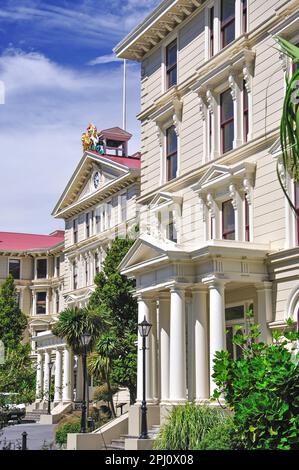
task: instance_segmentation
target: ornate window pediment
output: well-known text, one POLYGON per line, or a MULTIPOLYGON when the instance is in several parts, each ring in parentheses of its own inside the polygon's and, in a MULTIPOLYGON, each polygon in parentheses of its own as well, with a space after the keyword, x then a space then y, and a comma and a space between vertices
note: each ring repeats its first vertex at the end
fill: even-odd
POLYGON ((199 183, 194 184, 191 188, 200 195, 200 194, 209 192, 211 190, 216 190, 219 188, 232 184, 237 184, 244 183, 244 180, 250 180, 253 187, 256 166, 255 163, 246 162, 242 162, 242 163, 232 166, 219 165, 215 164, 211 166, 198 182, 199 183))
POLYGON ((181 205, 182 203, 182 197, 166 192, 161 192, 156 195, 151 202, 149 207, 151 211, 161 210, 174 204, 178 204, 181 205))

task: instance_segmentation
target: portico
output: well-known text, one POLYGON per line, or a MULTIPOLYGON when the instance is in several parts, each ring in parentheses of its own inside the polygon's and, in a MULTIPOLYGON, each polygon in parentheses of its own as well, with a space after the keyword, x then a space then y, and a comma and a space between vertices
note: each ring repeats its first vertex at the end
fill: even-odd
MULTIPOLYGON (((226 339, 226 328, 237 319, 238 313, 242 311, 242 320, 245 329, 245 311, 251 306, 254 312, 255 321, 261 323, 263 340, 267 341, 269 337, 269 323, 272 317, 272 286, 268 279, 264 261, 267 248, 263 246, 248 247, 245 243, 221 241, 215 241, 196 250, 181 251, 176 246, 159 242, 148 235, 142 235, 132 248, 122 263, 121 267, 123 274, 136 277, 136 288, 138 303, 138 321, 145 319, 154 325, 148 344, 149 351, 147 355, 147 400, 149 404, 159 404, 161 409, 188 401, 208 402, 215 389, 213 378, 213 360, 215 353, 226 349, 231 350, 231 338, 226 339)), ((142 389, 142 358, 139 337, 138 358, 138 383, 137 405, 141 403, 142 389)))
POLYGON ((58 406, 60 408, 72 404, 76 401, 80 400, 82 396, 82 362, 80 356, 75 356, 65 342, 61 339, 53 335, 51 331, 46 331, 33 338, 37 346, 36 406, 40 409, 45 409, 49 398, 48 393, 49 388, 50 372, 49 363, 52 362, 53 366, 50 378, 54 378, 54 399, 52 409, 52 414, 58 406), (75 375, 77 379, 75 388, 75 375))

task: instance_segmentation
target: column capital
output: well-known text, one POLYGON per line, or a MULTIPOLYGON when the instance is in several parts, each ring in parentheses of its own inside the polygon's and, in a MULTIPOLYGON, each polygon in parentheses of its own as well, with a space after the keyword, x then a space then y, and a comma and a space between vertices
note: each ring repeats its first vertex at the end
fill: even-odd
POLYGON ((215 278, 211 278, 213 279, 209 279, 203 282, 203 284, 207 286, 209 290, 212 289, 217 288, 217 287, 222 289, 224 288, 226 283, 227 283, 227 280, 223 279, 215 278))
POLYGON ((175 292, 180 293, 185 295, 187 287, 186 285, 177 283, 175 283, 171 285, 169 289, 171 294, 172 293, 175 292))
POLYGON ((200 283, 202 284, 197 284, 191 287, 190 290, 192 294, 197 293, 202 293, 207 294, 208 292, 208 288, 207 284, 204 284, 200 283))
POLYGON ((256 283, 255 286, 256 290, 259 291, 268 290, 272 290, 272 282, 268 281, 261 281, 263 282, 256 283))

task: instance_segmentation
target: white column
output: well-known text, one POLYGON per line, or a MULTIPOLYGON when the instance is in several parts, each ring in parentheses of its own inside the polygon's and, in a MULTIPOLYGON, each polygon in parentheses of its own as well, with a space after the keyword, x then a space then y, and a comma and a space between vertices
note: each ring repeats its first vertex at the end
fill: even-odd
MULTIPOLYGON (((140 402, 142 401, 143 391, 143 357, 142 342, 142 338, 138 331, 138 346, 137 369, 137 401, 140 402)), ((138 323, 140 323, 145 319, 151 323, 151 299, 147 299, 140 297, 138 299, 138 323)), ((150 401, 152 398, 152 394, 150 362, 150 354, 148 349, 146 351, 146 399, 150 401)), ((147 349, 149 345, 149 339, 147 338, 146 343, 147 349)))
POLYGON ((37 361, 36 380, 36 399, 38 400, 42 399, 43 391, 43 355, 42 353, 38 353, 37 357, 37 361))
POLYGON ((72 367, 72 354, 67 348, 64 350, 63 365, 63 402, 71 402, 72 400, 72 379, 71 377, 73 372, 72 367))
POLYGON ((152 399, 157 402, 158 398, 158 360, 157 353, 158 355, 157 344, 157 304, 156 300, 153 300, 150 305, 151 315, 151 321, 152 327, 150 331, 148 357, 149 355, 149 370, 150 374, 149 379, 151 381, 151 385, 152 399))
POLYGON ((55 374, 54 395, 54 402, 56 403, 61 401, 62 397, 62 352, 60 349, 56 349, 55 362, 55 374))
POLYGON ((82 356, 77 356, 77 368, 76 387, 76 401, 82 401, 83 397, 83 371, 82 356))
POLYGON ((214 5, 214 32, 213 30, 214 36, 214 55, 221 50, 221 9, 220 0, 215 0, 214 5))
POLYGON ((271 343, 271 333, 268 327, 269 322, 273 321, 272 304, 272 282, 263 282, 256 285, 257 293, 257 321, 260 326, 261 330, 261 335, 259 339, 267 344, 271 343))
POLYGON ((194 326, 195 348, 195 398, 197 402, 209 398, 209 370, 208 347, 208 321, 207 298, 208 290, 204 287, 199 288, 193 292, 193 314, 194 326))
POLYGON ((234 118, 234 133, 233 148, 237 148, 238 146, 242 145, 243 123, 242 95, 243 81, 239 81, 241 80, 235 76, 234 71, 231 72, 228 78, 228 82, 231 90, 231 94, 233 102, 234 118))
POLYGON ((164 296, 159 298, 159 321, 160 363, 160 394, 161 402, 169 400, 169 396, 170 358, 170 301, 169 297, 164 296))
POLYGON ((214 280, 209 285, 209 294, 210 309, 209 307, 210 315, 210 359, 210 394, 212 395, 216 387, 214 382, 212 378, 213 370, 213 362, 216 351, 222 351, 226 349, 225 326, 225 311, 224 288, 224 282, 219 280, 214 280))
POLYGON ((243 14, 242 8, 242 4, 241 0, 236 0, 235 3, 235 38, 238 38, 243 32, 242 28, 243 24, 242 18, 243 14))
POLYGON ((177 287, 172 287, 170 293, 170 368, 169 393, 171 401, 177 402, 186 400, 186 336, 185 313, 185 291, 177 287))
POLYGON ((51 360, 51 352, 50 350, 46 350, 45 352, 44 361, 44 369, 43 392, 43 396, 44 400, 48 400, 49 380, 49 364, 51 360))
POLYGON ((192 297, 188 297, 186 300, 186 316, 187 338, 187 346, 186 350, 187 354, 187 359, 186 363, 187 367, 187 383, 188 397, 188 401, 193 401, 195 397, 195 358, 194 323, 192 303, 192 297))

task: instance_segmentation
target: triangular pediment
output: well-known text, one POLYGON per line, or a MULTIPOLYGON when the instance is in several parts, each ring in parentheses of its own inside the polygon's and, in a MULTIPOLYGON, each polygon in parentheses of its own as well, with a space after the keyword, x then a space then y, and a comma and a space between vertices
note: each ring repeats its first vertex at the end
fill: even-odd
POLYGON ((150 204, 150 209, 153 210, 158 209, 162 209, 162 208, 170 205, 175 203, 179 203, 179 205, 182 201, 182 197, 178 196, 175 194, 167 192, 160 192, 155 195, 150 204))
POLYGON ((152 262, 165 256, 167 256, 166 252, 160 247, 154 244, 154 242, 150 236, 142 235, 134 244, 129 251, 119 266, 121 273, 126 271, 134 266, 142 265, 143 263, 147 263, 152 262))
POLYGON ((54 210, 52 215, 57 215, 60 211, 65 209, 78 201, 84 200, 90 196, 102 190, 116 180, 129 172, 129 169, 123 165, 110 160, 104 156, 97 154, 93 154, 90 152, 86 152, 69 181, 65 189, 54 210))
POLYGON ((207 183, 209 183, 222 177, 228 175, 226 174, 231 174, 231 171, 229 167, 224 165, 212 165, 203 176, 199 182, 199 184, 203 185, 207 183))
POLYGON ((269 149, 269 153, 274 157, 279 156, 282 152, 281 147, 281 143, 280 138, 278 138, 269 149))

